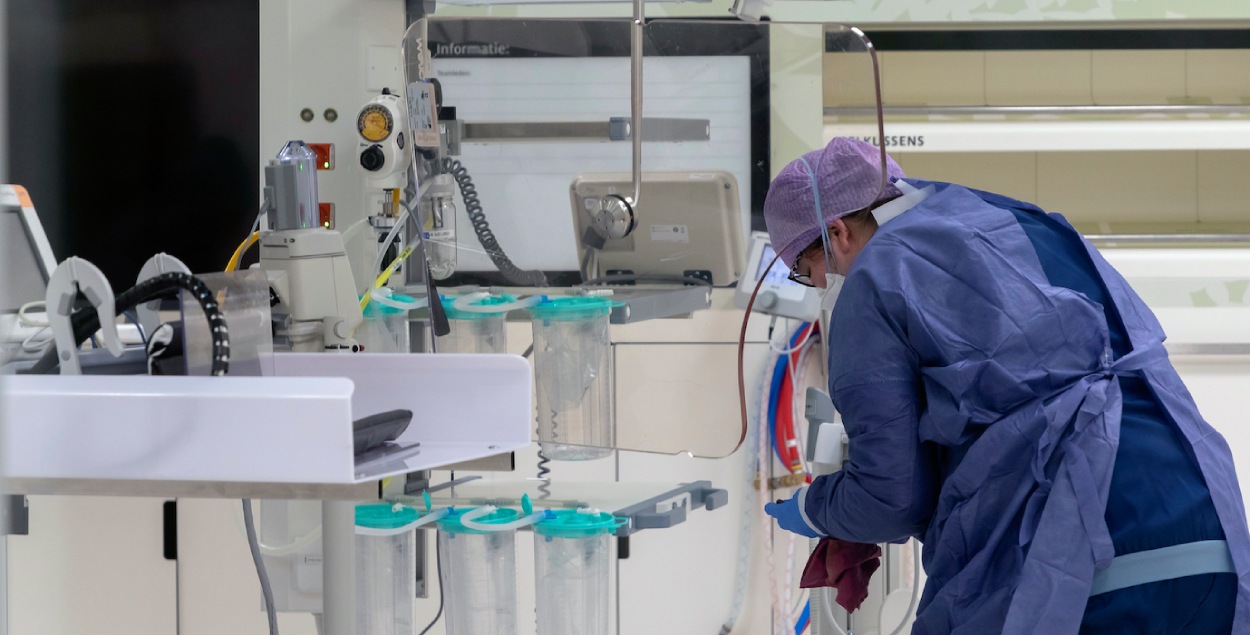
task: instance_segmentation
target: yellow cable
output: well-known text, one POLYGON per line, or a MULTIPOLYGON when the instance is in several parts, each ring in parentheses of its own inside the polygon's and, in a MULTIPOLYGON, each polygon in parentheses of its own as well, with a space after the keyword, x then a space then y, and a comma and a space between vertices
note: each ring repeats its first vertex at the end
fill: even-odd
MULTIPOLYGON (((414 250, 413 246, 408 246, 379 274, 370 290, 381 288, 398 268, 402 262, 412 254, 414 250)), ((363 311, 369 303, 371 296, 371 292, 366 292, 360 303, 360 309, 363 311)))
POLYGON ((226 273, 236 270, 240 263, 242 256, 250 246, 256 243, 259 237, 259 230, 248 236, 237 248, 230 259, 225 269, 226 273))

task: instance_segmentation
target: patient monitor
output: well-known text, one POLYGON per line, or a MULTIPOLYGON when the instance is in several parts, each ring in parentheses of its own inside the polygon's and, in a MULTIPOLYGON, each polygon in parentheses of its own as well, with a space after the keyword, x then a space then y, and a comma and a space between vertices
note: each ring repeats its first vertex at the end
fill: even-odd
MULTIPOLYGON (((38 336, 39 326, 32 326, 19 319, 18 310, 35 302, 42 303, 49 278, 57 263, 31 200, 25 189, 16 185, 0 185, 0 280, 0 360, 20 359, 38 355, 23 349, 22 344, 38 336)), ((42 307, 38 307, 33 311, 27 311, 29 317, 41 320, 45 319, 42 307)))
POLYGON ((779 259, 774 262, 776 254, 766 233, 757 232, 752 234, 752 242, 746 268, 746 274, 739 283, 735 295, 735 306, 745 309, 758 281, 764 278, 751 310, 756 312, 813 322, 820 317, 820 301, 817 289, 801 285, 788 279, 789 271, 779 259))
POLYGON ((738 280, 744 268, 745 249, 742 233, 742 209, 736 180, 729 172, 648 172, 643 174, 639 205, 619 205, 620 214, 612 218, 618 225, 605 230, 602 219, 605 200, 629 199, 633 190, 631 174, 582 174, 572 182, 571 191, 575 230, 578 238, 579 255, 597 255, 599 275, 672 276, 703 279, 716 286, 726 286, 738 280))

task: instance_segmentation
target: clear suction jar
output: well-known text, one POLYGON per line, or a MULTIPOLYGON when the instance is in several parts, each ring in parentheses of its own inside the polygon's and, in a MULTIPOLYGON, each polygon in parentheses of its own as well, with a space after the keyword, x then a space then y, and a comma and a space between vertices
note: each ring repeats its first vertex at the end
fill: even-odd
POLYGON ((358 532, 355 538, 357 581, 356 606, 356 633, 372 635, 414 635, 415 584, 416 574, 415 549, 415 533, 411 528, 392 535, 367 535, 359 532, 363 529, 381 533, 402 528, 417 520, 419 514, 414 508, 386 504, 357 505, 355 517, 358 532))
MULTIPOLYGON (((447 635, 516 635, 518 628, 516 551, 515 530, 485 532, 464 527, 460 519, 469 509, 455 511, 438 522, 438 545, 442 565, 442 589, 445 605, 447 635)), ((517 520, 520 514, 514 509, 499 509, 475 520, 480 524, 504 524, 517 520)))
POLYGON ((554 512, 555 518, 534 525, 537 635, 609 635, 609 619, 610 536, 621 523, 609 514, 584 510, 559 510, 554 512))
POLYGON ((499 296, 485 296, 474 299, 466 306, 462 299, 443 297, 444 311, 448 319, 450 330, 448 334, 438 338, 438 351, 446 353, 477 353, 502 354, 507 352, 506 329, 506 310, 495 310, 494 307, 507 307, 514 304, 515 298, 507 294, 499 296), (457 303, 466 308, 456 308, 457 303))
POLYGON ((589 460, 609 455, 614 442, 610 416, 610 344, 608 330, 612 301, 596 297, 567 297, 546 301, 531 308, 534 345, 534 358, 539 442, 546 457, 555 460, 589 460))

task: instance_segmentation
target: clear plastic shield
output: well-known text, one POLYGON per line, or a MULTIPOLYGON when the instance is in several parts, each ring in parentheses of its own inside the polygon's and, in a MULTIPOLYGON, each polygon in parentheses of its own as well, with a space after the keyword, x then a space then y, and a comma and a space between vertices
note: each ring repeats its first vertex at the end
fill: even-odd
MULTIPOLYGON (((879 85, 872 46, 860 31, 843 25, 657 19, 637 29, 632 20, 434 18, 414 26, 407 39, 408 84, 438 79, 444 115, 453 106, 458 138, 448 150, 473 179, 473 200, 456 199, 461 229, 488 225, 487 241, 479 229, 457 232, 458 270, 452 282, 508 284, 508 273, 495 248, 520 271, 540 271, 548 284, 566 286, 610 274, 666 279, 699 278, 721 287, 742 279, 749 232, 764 230, 763 207, 771 179, 787 164, 828 143, 824 110, 828 100, 853 101, 879 113, 879 85), (631 60, 636 42, 644 56, 631 60), (642 71, 640 86, 632 72, 642 71)), ((660 365, 647 361, 645 348, 613 346, 611 431, 604 438, 565 444, 706 457, 726 457, 740 446, 747 432, 734 395, 736 355, 689 344, 654 352, 689 351, 660 365)), ((884 152, 877 151, 861 159, 858 184, 831 197, 844 209, 822 209, 827 216, 869 207, 885 190, 884 152)), ((765 365, 766 345, 749 344, 747 356, 748 412, 758 412, 758 369, 765 365)), ((812 164, 818 181, 830 163, 812 164)), ((819 222, 813 205, 811 225, 819 222)))
MULTIPOLYGON (((570 184, 582 171, 627 172, 631 166, 630 144, 614 139, 614 131, 630 114, 629 22, 623 20, 433 18, 413 24, 405 39, 406 83, 410 96, 437 82, 441 136, 437 159, 428 158, 434 148, 417 143, 418 178, 424 186, 449 188, 455 220, 454 236, 434 239, 452 243, 457 253, 455 271, 442 285, 485 284, 516 287, 563 286, 579 283, 579 237, 575 232, 569 197, 570 184)), ((420 139, 429 121, 413 119, 414 139, 420 139)))

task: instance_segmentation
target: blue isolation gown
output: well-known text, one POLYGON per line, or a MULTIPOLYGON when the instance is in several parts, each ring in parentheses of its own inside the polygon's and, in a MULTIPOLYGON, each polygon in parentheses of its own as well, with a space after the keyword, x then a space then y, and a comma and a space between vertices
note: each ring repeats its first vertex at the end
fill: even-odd
MULTIPOLYGON (((1250 632, 1250 538, 1229 447, 1200 415, 1162 348, 1163 332, 1153 315, 1119 275, 1061 219, 1022 202, 954 185, 907 181, 936 189, 927 199, 881 227, 857 257, 833 312, 830 333, 830 389, 852 442, 847 469, 815 480, 807 491, 805 512, 817 528, 836 538, 860 542, 890 542, 913 536, 923 539, 927 583, 913 633, 999 633, 1147 632, 1122 622, 1135 606, 1166 601, 1169 592, 1210 602, 1203 614, 1218 619, 1235 602, 1234 634, 1250 632), (1088 598, 1093 574, 1116 555, 1221 536, 1228 540, 1237 574, 1186 577, 1088 598), (1150 488, 1138 483, 1145 475, 1156 475, 1150 488), (1130 437, 1119 456, 1122 428, 1130 437), (1073 267, 1073 252, 1087 259, 1073 267)), ((1203 626, 1162 609, 1152 622, 1163 633, 1203 626)))

